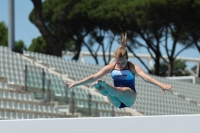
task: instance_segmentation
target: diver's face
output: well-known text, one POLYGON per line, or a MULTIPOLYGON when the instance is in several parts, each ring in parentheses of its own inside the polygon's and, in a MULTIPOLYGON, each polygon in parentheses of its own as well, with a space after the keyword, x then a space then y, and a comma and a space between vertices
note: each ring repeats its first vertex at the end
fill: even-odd
POLYGON ((122 57, 120 58, 116 58, 116 64, 119 69, 122 69, 126 67, 127 62, 127 58, 126 57, 122 57))

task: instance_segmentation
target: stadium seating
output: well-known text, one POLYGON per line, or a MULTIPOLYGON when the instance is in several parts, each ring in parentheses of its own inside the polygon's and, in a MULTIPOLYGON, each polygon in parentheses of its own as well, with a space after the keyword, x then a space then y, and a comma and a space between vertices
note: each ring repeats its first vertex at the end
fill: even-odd
MULTIPOLYGON (((88 64, 84 64, 77 62, 73 61, 69 61, 67 62, 61 58, 53 56, 47 55, 42 54, 28 51, 23 51, 24 55, 28 57, 35 57, 37 62, 43 64, 50 67, 48 68, 59 72, 64 75, 66 75, 71 78, 76 80, 80 80, 84 78, 87 74, 87 76, 96 72, 101 69, 101 66, 94 65, 88 64), (84 65, 86 65, 86 68, 83 67, 84 70, 79 69, 84 65)), ((89 93, 88 89, 87 91, 83 89, 77 89, 75 88, 73 89, 76 94, 76 99, 86 100, 87 96, 89 93), (77 90, 86 91, 78 93, 77 90), (81 96, 81 93, 83 93, 84 93, 85 97, 83 97, 83 94, 81 96)), ((79 105, 79 107, 83 107, 87 108, 88 107, 86 103, 79 101, 81 102, 77 102, 77 105, 79 105)), ((98 101, 101 99, 103 99, 102 96, 93 95, 92 98, 93 101, 95 101, 95 98, 98 97, 98 101)), ((61 92, 60 96, 65 96, 65 93, 62 91, 66 88, 64 88, 60 90, 62 93, 61 92)), ((119 109, 115 109, 115 112, 122 112, 120 111, 124 109, 117 110, 119 109)), ((111 80, 109 76, 107 76, 107 80, 111 80)), ((56 87, 52 87, 54 88, 50 88, 55 90, 56 87)), ((100 100, 103 102, 105 103, 105 100, 100 100)), ((124 111, 124 114, 127 114, 126 111, 124 111)), ((63 80, 59 79, 58 82, 63 80)), ((59 95, 60 94, 56 94, 58 97, 59 95)), ((102 114, 101 112, 100 115, 102 114)), ((110 104, 109 106, 111 106, 110 104)), ((99 106, 98 108, 100 108, 99 106)), ((55 83, 55 80, 54 81, 55 83)), ((70 95, 69 96, 70 98, 70 95)))
POLYGON ((29 92, 25 92, 19 91, 9 87, 9 84, 0 82, 0 119, 22 119, 39 118, 38 116, 43 116, 40 118, 64 117, 66 117, 66 115, 59 114, 58 110, 56 109, 54 104, 44 103, 35 99, 34 98, 33 93, 29 92))
MULTIPOLYGON (((43 63, 48 65, 51 69, 58 70, 59 70, 63 73, 62 74, 69 76, 67 77, 72 77, 76 79, 76 80, 80 80, 90 75, 95 73, 101 69, 103 67, 101 66, 91 64, 78 62, 69 60, 64 60, 61 58, 49 55, 46 55, 34 52, 26 51, 24 51, 24 55, 28 56, 35 57, 37 62, 43 63)), ((112 80, 109 75, 107 75, 103 78, 110 83, 112 83, 112 80)))
MULTIPOLYGON (((17 84, 22 89, 24 89, 25 75, 25 64, 27 67, 27 86, 29 91, 33 90, 41 90, 42 88, 42 73, 44 70, 45 76, 45 83, 44 87, 46 91, 48 88, 48 81, 50 81, 50 89, 55 93, 55 97, 63 97, 65 96, 66 86, 60 76, 49 73, 48 68, 44 69, 39 67, 35 65, 34 61, 34 57, 33 60, 25 60, 22 55, 15 53, 11 51, 6 47, 0 47, 0 77, 3 77, 7 79, 7 82, 5 83, 0 84, 0 88, 15 90, 17 84)), ((11 112, 10 113, 2 112, 3 115, 4 113, 4 118, 1 119, 7 119, 15 116, 15 118, 30 118, 49 117, 66 117, 66 115, 62 115, 57 110, 55 113, 55 108, 50 107, 52 106, 47 107, 40 103, 35 103, 33 102, 35 94, 31 93, 32 96, 30 97, 26 94, 18 94, 18 92, 14 92, 0 91, 0 96, 1 96, 10 100, 14 102, 2 101, 1 105, 2 109, 9 107, 8 109, 14 108, 19 111, 18 114, 11 112), (30 112, 29 113, 29 114, 23 114, 19 112, 24 111, 30 112), (44 115, 42 115, 43 113, 47 113, 51 114, 50 116, 44 115), (31 114, 35 114, 33 113, 37 113, 41 114, 41 115, 30 115, 31 114)), ((84 104, 87 109, 88 105, 86 100, 89 93, 89 91, 82 89, 78 88, 75 94, 75 99, 76 97, 77 102, 85 100, 84 104)), ((103 100, 102 96, 96 95, 92 96, 92 101, 102 101, 103 104, 107 104, 109 103, 104 100, 103 100)), ((124 115, 130 115, 130 113, 126 113, 124 110, 124 115)), ((47 64, 39 62, 43 65, 48 66, 47 64)), ((71 98, 71 96, 68 92, 68 97, 71 98)), ((99 106, 99 110, 100 110, 104 111, 99 106)), ((50 68, 54 70, 56 69, 54 68, 50 68)), ((111 106, 110 103, 108 106, 112 107, 111 106)))
MULTIPOLYGON (((172 80, 157 76, 151 75, 154 78, 164 83, 168 84, 172 84, 173 88, 170 92, 163 96, 160 89, 154 85, 147 83, 143 80, 137 75, 136 76, 136 89, 138 93, 137 100, 135 104, 134 104, 132 108, 137 110, 145 114, 146 115, 159 115, 172 114, 170 115, 177 114, 192 114, 199 113, 200 111, 198 104, 195 105, 190 103, 191 100, 197 101, 197 103, 200 102, 199 93, 199 85, 196 84, 186 83, 179 81, 172 80), (182 95, 186 98, 180 98, 179 95, 182 95)), ((95 65, 67 60, 57 57, 48 55, 48 56, 43 55, 45 54, 39 54, 34 52, 24 51, 24 55, 36 57, 36 61, 41 62, 47 64, 52 68, 56 70, 61 70, 62 74, 66 75, 70 77, 74 77, 77 81, 78 80, 82 79, 87 76, 95 73, 103 67, 101 66, 95 65)), ((106 75, 104 79, 105 79, 107 83, 112 84, 113 84, 112 80, 109 75, 106 75)))
MULTIPOLYGON (((0 98, 1 100, 0 119, 18 119, 41 118, 66 117, 66 115, 62 115, 51 102, 47 105, 41 101, 36 100, 36 92, 42 92, 43 84, 43 78, 42 73, 45 73, 44 88, 47 93, 48 86, 52 92, 52 101, 57 100, 58 104, 63 104, 62 98, 68 97, 70 103, 72 98, 71 92, 75 92, 75 102, 76 110, 81 112, 88 109, 88 95, 92 94, 91 101, 92 99, 91 107, 93 114, 97 111, 101 117, 112 116, 114 111, 115 116, 131 115, 130 110, 136 110, 145 115, 165 115, 188 114, 196 114, 200 112, 199 104, 200 100, 199 96, 199 85, 172 80, 152 75, 151 76, 164 83, 172 84, 174 88, 170 91, 166 91, 165 95, 160 94, 162 91, 156 86, 148 83, 143 80, 136 74, 136 81, 137 99, 135 103, 129 110, 125 108, 126 109, 113 108, 111 104, 107 101, 105 97, 97 93, 93 87, 76 87, 71 90, 66 91, 66 86, 63 81, 63 76, 67 77, 71 79, 80 80, 100 70, 102 66, 95 65, 68 60, 65 60, 59 57, 52 56, 28 51, 23 51, 23 55, 18 54, 11 51, 6 47, 0 47, 0 77, 7 79, 7 82, 0 84, 0 98), (27 83, 28 91, 15 91, 16 86, 20 86, 19 88, 24 89, 25 79, 25 66, 27 66, 27 83), (41 63, 42 67, 36 65, 41 63), (56 72, 56 74, 52 73, 52 70, 56 72), (29 60, 23 57, 29 58, 29 60), (17 109, 17 112, 13 111, 17 109)), ((112 85, 113 83, 109 74, 102 78, 108 83, 112 85)))

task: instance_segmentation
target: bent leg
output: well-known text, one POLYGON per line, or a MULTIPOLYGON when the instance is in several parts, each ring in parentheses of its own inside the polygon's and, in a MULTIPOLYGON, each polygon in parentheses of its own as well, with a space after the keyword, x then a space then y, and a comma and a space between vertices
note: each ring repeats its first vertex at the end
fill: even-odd
POLYGON ((117 98, 110 95, 107 96, 107 97, 110 103, 114 105, 115 107, 119 108, 121 104, 121 101, 117 98))
POLYGON ((121 102, 122 102, 127 106, 131 106, 135 103, 137 94, 136 93, 135 91, 128 87, 122 87, 121 89, 123 90, 121 94, 120 92, 120 95, 116 98, 119 98, 121 102))
POLYGON ((100 83, 99 85, 97 81, 92 84, 102 95, 107 96, 109 102, 114 105, 114 106, 119 108, 121 104, 121 101, 117 98, 113 96, 109 95, 109 93, 102 87, 101 87, 100 83))
POLYGON ((131 89, 132 88, 126 87, 114 87, 105 83, 105 81, 99 80, 98 79, 98 83, 103 87, 104 87, 107 92, 112 96, 117 98, 118 99, 127 106, 132 106, 134 103, 136 99, 136 92, 131 89))
POLYGON ((97 81, 92 84, 102 95, 107 96, 109 95, 107 91, 103 88, 102 88, 100 84, 99 85, 97 81))
POLYGON ((122 91, 123 90, 116 88, 118 87, 114 87, 105 83, 106 82, 102 80, 98 80, 97 83, 108 92, 111 96, 118 97, 122 91))

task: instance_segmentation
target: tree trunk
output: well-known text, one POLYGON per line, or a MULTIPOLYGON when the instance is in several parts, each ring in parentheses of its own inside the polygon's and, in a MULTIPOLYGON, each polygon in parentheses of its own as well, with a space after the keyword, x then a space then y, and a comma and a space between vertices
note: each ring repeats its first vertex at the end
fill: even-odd
POLYGON ((34 5, 35 20, 34 22, 37 27, 47 43, 48 46, 47 53, 58 56, 61 56, 60 45, 58 39, 54 38, 56 37, 52 35, 52 34, 47 28, 43 21, 42 14, 42 4, 41 0, 32 0, 32 1, 34 5))
POLYGON ((155 64, 155 75, 161 76, 160 75, 160 61, 159 57, 156 57, 155 64))
POLYGON ((78 61, 80 54, 82 45, 82 41, 79 40, 77 43, 75 50, 77 52, 72 59, 78 61))
MULTIPOLYGON (((64 9, 57 21, 57 24, 56 31, 55 35, 53 35, 44 23, 42 15, 42 1, 40 0, 32 0, 34 7, 35 19, 34 23, 38 28, 40 32, 44 38, 47 43, 48 48, 47 49, 47 53, 53 55, 62 57, 62 44, 60 40, 61 40, 62 36, 63 23, 66 17, 73 8, 80 0, 72 0, 64 9)), ((79 51, 78 53, 80 53, 79 51)))
POLYGON ((161 55, 159 51, 156 51, 155 56, 156 56, 154 60, 155 62, 155 75, 161 76, 160 75, 160 59, 161 55))
POLYGON ((169 77, 173 76, 173 72, 174 62, 174 58, 172 57, 170 58, 169 59, 168 69, 168 73, 167 76, 169 77))
POLYGON ((89 46, 84 43, 91 55, 94 59, 96 64, 98 65, 99 63, 97 58, 97 54, 95 52, 93 55, 93 52, 90 48, 89 46))
POLYGON ((199 66, 197 65, 198 68, 199 67, 198 75, 196 76, 200 77, 200 63, 199 66))
POLYGON ((200 54, 200 44, 199 46, 197 42, 194 42, 196 47, 200 54))

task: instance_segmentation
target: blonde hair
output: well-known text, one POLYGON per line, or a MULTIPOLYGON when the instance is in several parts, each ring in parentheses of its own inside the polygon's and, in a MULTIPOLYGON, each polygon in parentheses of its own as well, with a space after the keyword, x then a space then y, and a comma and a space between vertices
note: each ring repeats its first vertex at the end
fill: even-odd
POLYGON ((125 32, 123 32, 121 38, 121 45, 115 52, 115 57, 118 58, 126 57, 128 60, 128 54, 126 49, 127 43, 126 44, 127 37, 127 33, 125 32))

